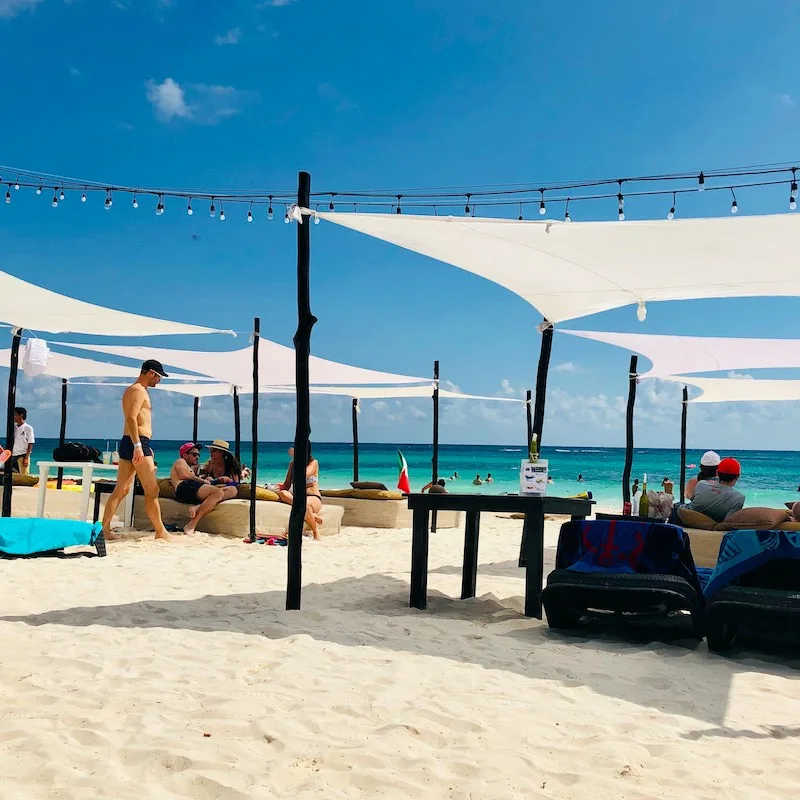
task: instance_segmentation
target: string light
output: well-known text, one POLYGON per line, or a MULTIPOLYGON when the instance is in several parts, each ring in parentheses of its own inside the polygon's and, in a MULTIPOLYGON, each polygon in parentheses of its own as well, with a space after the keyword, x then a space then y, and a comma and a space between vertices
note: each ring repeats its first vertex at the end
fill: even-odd
POLYGON ((11 203, 11 191, 10 193, 11 184, 9 184, 9 187, 6 193, 5 200, 6 203, 9 204, 11 203))
POLYGON ((20 188, 19 179, 17 178, 14 185, 14 188, 17 192, 20 188))
POLYGON ((522 221, 523 219, 523 206, 521 202, 519 205, 519 212, 518 221, 522 221))
POLYGON ((253 203, 251 202, 248 210, 247 217, 247 222, 252 224, 253 220, 252 207, 253 203))
POLYGON ((796 169, 794 166, 792 169, 792 181, 790 191, 790 195, 789 206, 790 210, 794 210, 797 208, 796 197, 798 189, 796 178, 796 169))
POLYGON ((53 208, 57 207, 59 202, 57 192, 57 187, 54 187, 54 191, 53 198, 51 204, 53 208))
POLYGON ((704 191, 705 189, 705 177, 703 172, 701 171, 698 177, 698 190, 700 191, 704 191))
POLYGON ((163 215, 165 208, 164 198, 162 194, 159 194, 158 198, 158 202, 156 208, 156 215, 159 216, 163 215))
POLYGON ((224 210, 224 206, 221 202, 220 205, 220 211, 219 220, 221 221, 225 221, 226 217, 224 210))
MULTIPOLYGON (((288 206, 285 206, 285 212, 284 221, 285 225, 290 223, 290 219, 288 210, 288 206)), ((333 204, 332 199, 331 201, 331 207, 333 204)))
POLYGON ((192 198, 191 197, 188 199, 187 210, 187 214, 188 216, 192 216, 194 212, 191 203, 192 198))
POLYGON ((546 207, 544 199, 544 189, 540 189, 541 197, 539 208, 539 214, 543 216, 546 214, 546 207))
POLYGON ((269 197, 269 203, 268 212, 267 214, 268 220, 272 220, 274 215, 272 204, 273 197, 271 194, 269 197))
POLYGON ((113 203, 111 192, 110 190, 105 190, 107 191, 107 195, 105 201, 105 209, 109 211, 112 207, 113 203))
POLYGON ((137 209, 139 206, 136 193, 134 191, 132 205, 134 209, 137 209))
POLYGON ((731 206, 730 213, 734 214, 738 213, 738 205, 737 201, 736 196, 733 189, 731 188, 731 192, 733 199, 731 206))
POLYGON ((571 218, 569 213, 569 209, 570 197, 569 199, 568 197, 565 205, 565 209, 564 222, 568 223, 571 222, 571 218))
POLYGON ((84 203, 87 201, 86 193, 86 189, 84 189, 84 190, 81 197, 81 202, 84 203))
POLYGON ((471 194, 468 193, 466 196, 466 203, 465 208, 464 210, 466 215, 470 215, 470 202, 471 194))
POLYGON ((670 220, 674 219, 676 202, 676 194, 677 193, 673 192, 673 196, 672 205, 667 215, 667 219, 670 220))
POLYGON ((214 198, 212 197, 209 210, 209 214, 212 218, 216 216, 216 208, 214 202, 214 198))
POLYGON ((63 187, 62 188, 59 197, 59 198, 62 202, 65 198, 65 193, 63 187))
POLYGON ((401 203, 402 195, 397 195, 397 201, 396 214, 400 215, 402 212, 401 203))
POLYGON ((316 209, 313 216, 314 218, 314 224, 317 225, 320 223, 320 219, 318 215, 318 211, 316 209))
POLYGON ((623 222, 625 218, 624 209, 624 197, 622 193, 622 180, 619 180, 618 183, 619 187, 619 191, 617 196, 618 204, 618 219, 623 222))
POLYGON ((334 194, 331 194, 329 205, 329 210, 330 212, 334 212, 335 208, 334 203, 334 194))
POLYGON ((43 190, 43 188, 41 184, 40 184, 36 190, 36 194, 39 195, 41 195, 43 190))

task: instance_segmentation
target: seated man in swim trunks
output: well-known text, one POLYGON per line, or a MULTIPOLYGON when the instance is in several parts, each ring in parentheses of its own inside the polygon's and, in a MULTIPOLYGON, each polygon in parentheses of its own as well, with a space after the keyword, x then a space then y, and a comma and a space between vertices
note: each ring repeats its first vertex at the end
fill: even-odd
POLYGON ((189 513, 191 518, 184 528, 185 534, 193 534, 200 520, 216 508, 218 504, 224 500, 234 498, 237 493, 237 488, 212 485, 209 479, 198 477, 195 471, 199 460, 199 452, 202 445, 190 442, 181 446, 179 450, 180 458, 173 463, 170 474, 170 480, 174 488, 177 501, 190 505, 189 513))

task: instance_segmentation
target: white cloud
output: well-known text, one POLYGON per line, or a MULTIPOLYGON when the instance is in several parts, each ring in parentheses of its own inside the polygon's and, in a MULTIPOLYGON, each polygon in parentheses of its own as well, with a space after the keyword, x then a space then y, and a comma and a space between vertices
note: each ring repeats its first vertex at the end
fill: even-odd
POLYGON ((577 371, 577 366, 572 362, 562 362, 553 367, 553 371, 555 372, 572 373, 577 371))
POLYGON ((256 8, 260 9, 272 7, 285 7, 293 4, 297 0, 263 0, 257 4, 256 8))
POLYGON ((516 396, 517 392, 510 384, 509 379, 502 379, 500 387, 500 394, 507 396, 516 396))
POLYGON ((734 379, 739 379, 754 380, 754 378, 751 374, 737 372, 732 370, 727 373, 727 378, 734 379))
POLYGON ((232 45, 236 45, 240 41, 242 34, 241 28, 237 27, 229 30, 224 34, 215 36, 215 44, 219 46, 232 45))
POLYGON ((778 98, 781 104, 787 107, 795 107, 797 103, 794 97, 793 97, 787 93, 779 93, 778 98))
POLYGON ((70 67, 69 72, 69 74, 73 77, 79 77, 83 74, 81 72, 78 68, 74 67, 70 67))
POLYGON ((253 94, 228 86, 200 84, 188 84, 184 87, 169 76, 161 84, 149 79, 146 84, 146 97, 153 107, 156 117, 163 122, 169 122, 176 118, 188 120, 199 124, 210 125, 218 123, 239 113, 244 105, 254 98, 253 94))
POLYGON ((31 11, 44 0, 0 0, 0 18, 12 18, 26 11, 31 11))

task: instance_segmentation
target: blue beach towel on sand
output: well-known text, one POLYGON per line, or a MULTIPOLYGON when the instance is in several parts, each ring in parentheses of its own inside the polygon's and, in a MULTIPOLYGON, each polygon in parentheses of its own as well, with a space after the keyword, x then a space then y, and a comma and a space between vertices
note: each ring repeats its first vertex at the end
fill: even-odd
POLYGON ((102 530, 101 523, 92 523, 70 520, 30 518, 1 518, 0 523, 0 553, 11 555, 29 555, 48 552, 74 546, 85 546, 94 545, 102 530))
POLYGON ((682 529, 674 525, 627 520, 585 520, 566 523, 561 527, 556 558, 556 568, 588 573, 625 574, 660 574, 681 577, 702 597, 701 590, 687 535, 682 529))
POLYGON ((737 583, 742 576, 776 560, 800 560, 800 532, 743 530, 727 532, 721 542, 717 563, 704 589, 707 598, 710 598, 724 586, 737 583))

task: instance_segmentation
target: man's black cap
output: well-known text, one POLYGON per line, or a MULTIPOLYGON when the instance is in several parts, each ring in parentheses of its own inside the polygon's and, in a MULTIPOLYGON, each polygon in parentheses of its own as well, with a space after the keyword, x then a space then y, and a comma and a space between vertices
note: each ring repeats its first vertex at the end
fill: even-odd
POLYGON ((155 372, 162 377, 168 377, 168 374, 164 370, 163 365, 157 360, 153 359, 149 359, 143 362, 141 369, 142 374, 151 371, 155 372))

